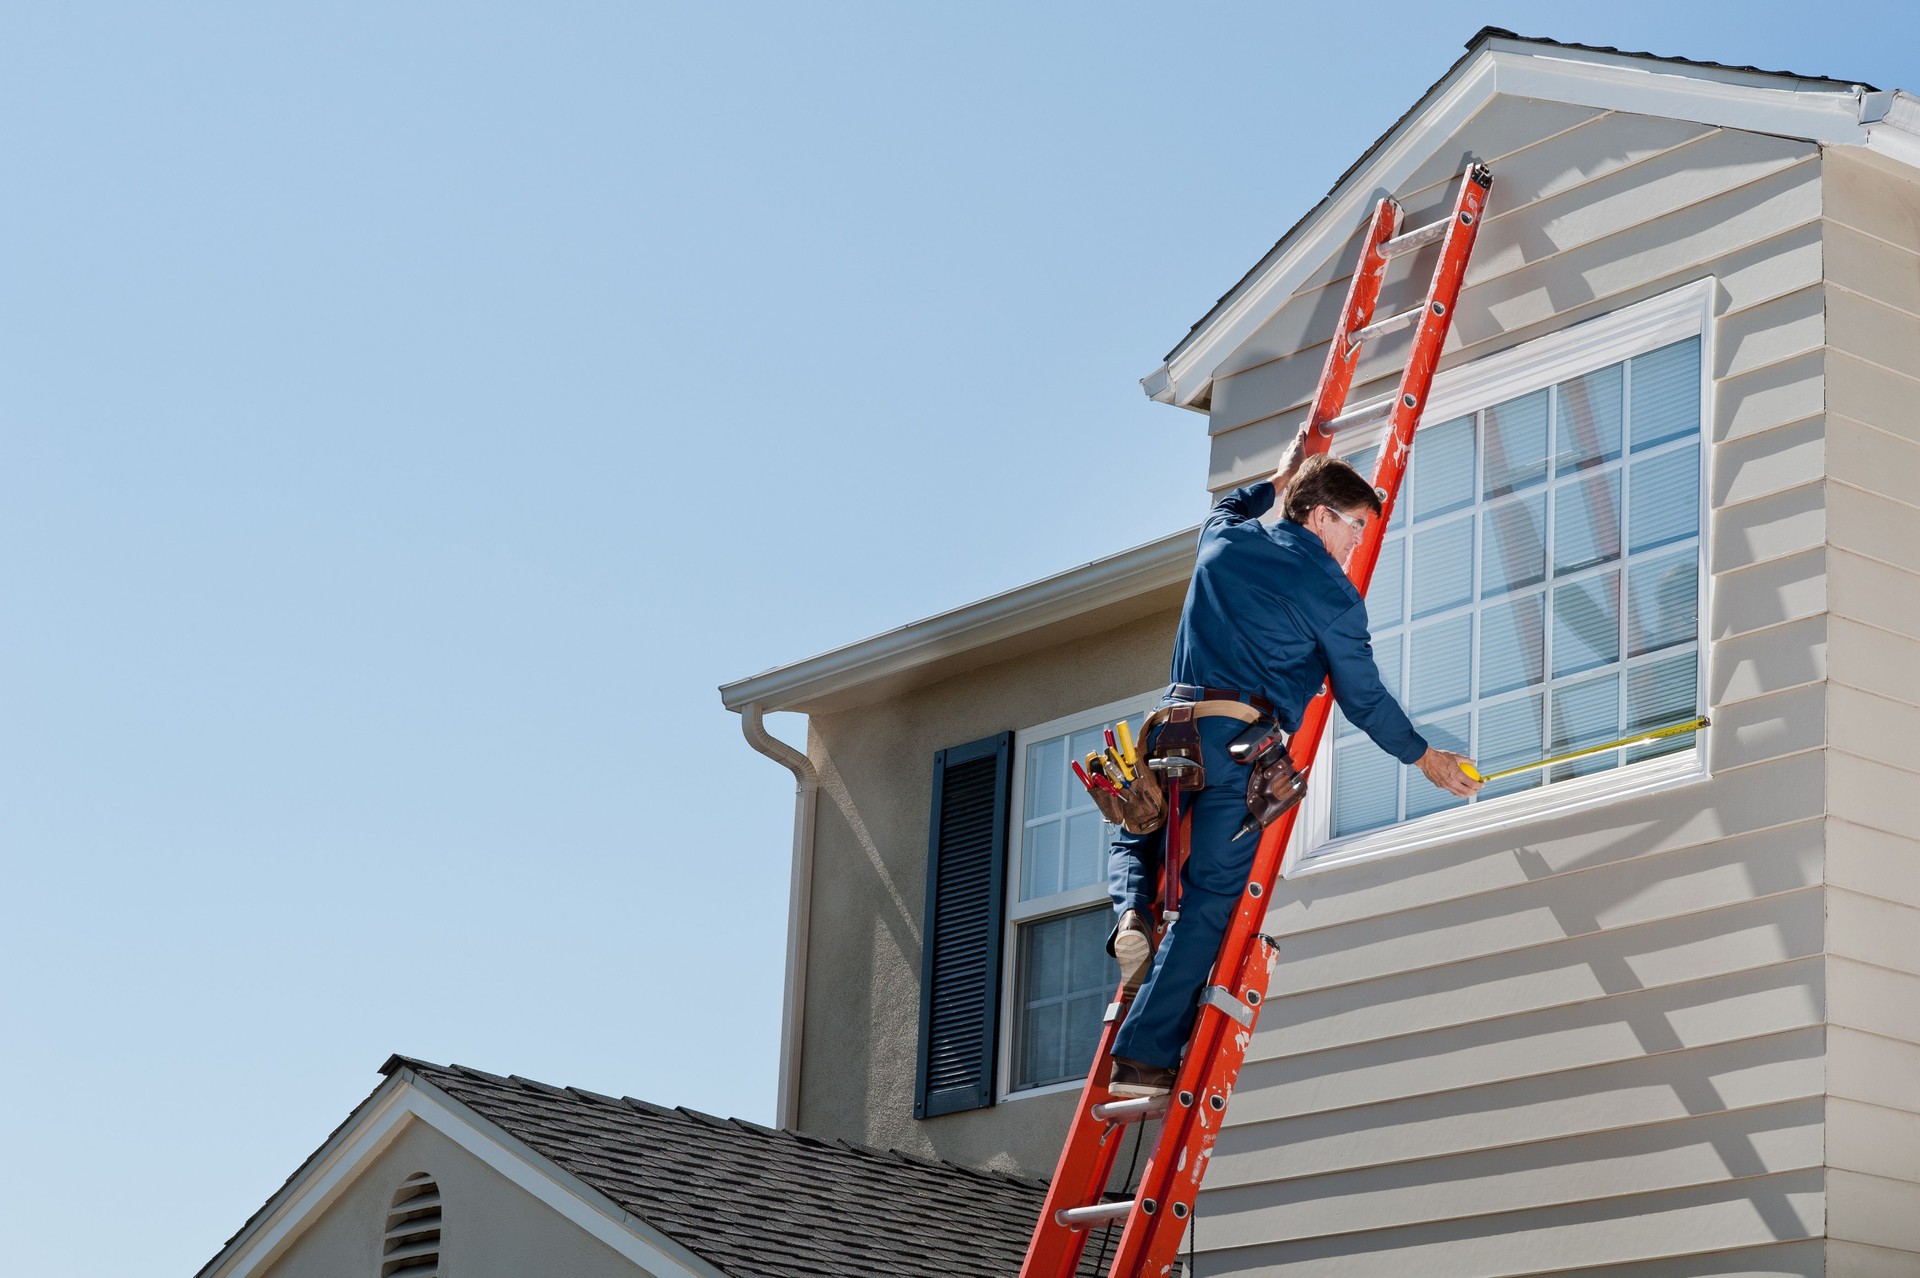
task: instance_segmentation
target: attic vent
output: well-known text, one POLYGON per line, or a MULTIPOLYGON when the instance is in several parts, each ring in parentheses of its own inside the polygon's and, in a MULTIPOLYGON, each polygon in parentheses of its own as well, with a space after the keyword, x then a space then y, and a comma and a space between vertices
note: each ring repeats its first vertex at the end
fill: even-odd
POLYGON ((441 1213, 441 1196, 434 1178, 423 1172, 410 1175, 394 1194, 386 1221, 380 1278, 437 1278, 440 1273, 441 1213))

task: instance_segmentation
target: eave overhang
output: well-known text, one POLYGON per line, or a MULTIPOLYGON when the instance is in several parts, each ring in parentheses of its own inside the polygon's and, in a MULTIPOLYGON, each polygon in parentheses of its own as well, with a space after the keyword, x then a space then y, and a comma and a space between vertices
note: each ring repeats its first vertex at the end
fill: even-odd
POLYGON ((1335 254, 1381 193, 1397 190, 1417 168, 1496 95, 1556 101, 1600 109, 1666 117, 1835 145, 1861 145, 1920 169, 1920 102, 1904 92, 1877 93, 1860 84, 1537 41, 1489 31, 1474 39, 1467 54, 1407 112, 1194 328, 1140 384, 1151 399, 1198 411, 1207 410, 1215 369, 1265 322, 1321 263, 1335 254))
POLYGON ((1192 569, 1198 530, 1192 528, 876 636, 720 686, 724 707, 736 712, 756 702, 763 711, 831 712, 864 704, 995 662, 1099 632, 1180 603, 1192 569))

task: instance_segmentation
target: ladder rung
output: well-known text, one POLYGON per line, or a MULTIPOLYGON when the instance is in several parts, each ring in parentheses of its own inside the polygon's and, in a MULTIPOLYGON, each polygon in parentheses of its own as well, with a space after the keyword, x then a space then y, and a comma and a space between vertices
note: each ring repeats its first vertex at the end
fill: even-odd
POLYGON ((1425 313, 1426 305, 1422 304, 1391 316, 1350 334, 1347 339, 1349 351, 1364 342, 1411 325, 1425 313))
POLYGON ((1168 1101, 1166 1094, 1155 1096, 1134 1098, 1097 1104, 1091 1108, 1092 1118, 1102 1122, 1129 1122, 1158 1116, 1166 1112, 1168 1101))
POLYGON ((1060 1210, 1056 1214, 1057 1224, 1075 1228, 1122 1219, 1130 1213, 1135 1205, 1135 1200, 1128 1200, 1060 1210))
POLYGON ((1330 436, 1339 431, 1379 421, 1389 416, 1396 400, 1395 394, 1354 408, 1323 424, 1320 428, 1322 434, 1330 436))
POLYGON ((1379 249, 1381 256, 1388 259, 1414 251, 1440 240, 1452 224, 1451 218, 1444 218, 1439 221, 1410 231, 1381 243, 1379 249))

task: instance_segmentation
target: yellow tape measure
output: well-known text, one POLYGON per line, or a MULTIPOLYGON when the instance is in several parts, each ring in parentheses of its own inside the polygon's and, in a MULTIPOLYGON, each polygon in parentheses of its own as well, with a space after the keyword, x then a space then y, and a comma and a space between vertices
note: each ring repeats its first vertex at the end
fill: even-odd
POLYGON ((1693 732, 1711 725, 1708 717, 1700 717, 1688 721, 1652 730, 1630 737, 1565 753, 1482 775, 1472 764, 1463 764, 1462 769, 1470 779, 1489 782, 1513 775, 1552 766, 1556 764, 1591 755, 1693 732))

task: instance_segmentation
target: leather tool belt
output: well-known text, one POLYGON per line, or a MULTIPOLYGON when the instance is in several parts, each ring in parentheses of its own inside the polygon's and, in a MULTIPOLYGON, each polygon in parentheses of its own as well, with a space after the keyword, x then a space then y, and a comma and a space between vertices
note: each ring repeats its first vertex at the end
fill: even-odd
POLYGON ((1150 834, 1162 828, 1167 818, 1166 779, 1176 777, 1183 791, 1190 794, 1205 787, 1205 763, 1197 720, 1209 717, 1226 717, 1251 725, 1265 718, 1260 711, 1233 692, 1175 684, 1168 695, 1190 692, 1214 694, 1198 700, 1179 700, 1151 712, 1139 732, 1142 765, 1124 796, 1109 796, 1101 805, 1103 815, 1135 834, 1150 834))

